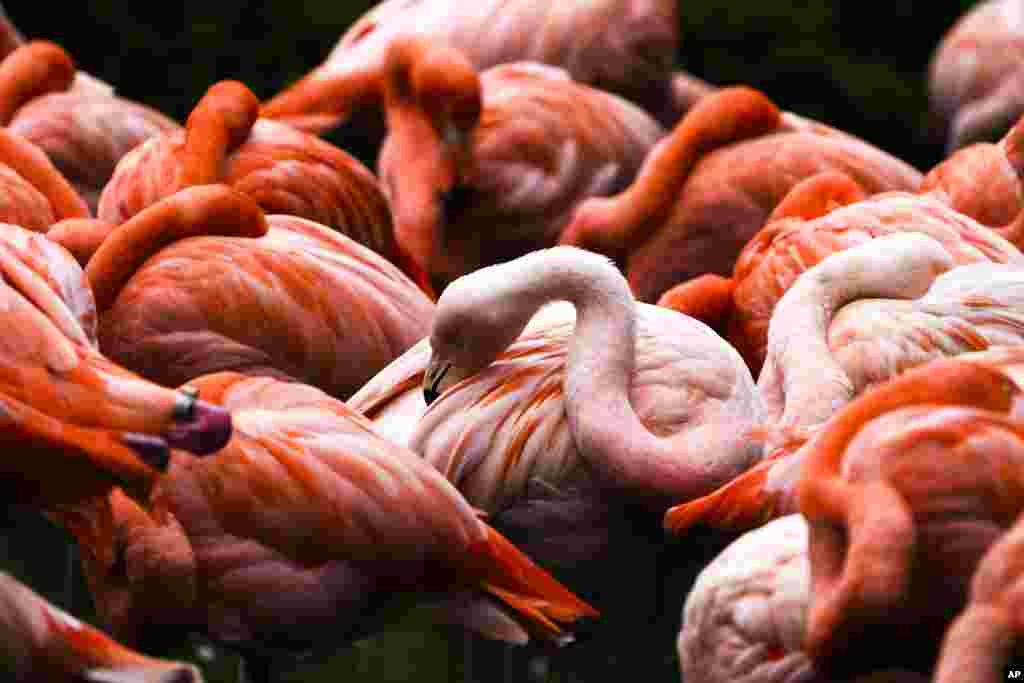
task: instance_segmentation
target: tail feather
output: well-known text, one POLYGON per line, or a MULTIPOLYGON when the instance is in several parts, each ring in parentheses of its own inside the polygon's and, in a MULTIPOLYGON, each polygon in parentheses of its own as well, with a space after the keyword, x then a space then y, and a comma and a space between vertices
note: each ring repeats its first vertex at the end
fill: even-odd
POLYGON ((779 514, 779 492, 767 489, 768 474, 788 452, 784 452, 761 462, 710 494, 695 500, 671 508, 665 513, 664 528, 678 536, 699 523, 704 523, 717 529, 738 532, 750 530, 760 526, 779 514))
POLYGON ((574 594, 550 574, 536 564, 493 528, 487 527, 487 540, 481 550, 484 561, 484 575, 481 581, 482 588, 508 606, 527 622, 527 626, 539 637, 560 645, 572 641, 572 636, 564 631, 564 625, 586 617, 595 618, 601 613, 574 594))

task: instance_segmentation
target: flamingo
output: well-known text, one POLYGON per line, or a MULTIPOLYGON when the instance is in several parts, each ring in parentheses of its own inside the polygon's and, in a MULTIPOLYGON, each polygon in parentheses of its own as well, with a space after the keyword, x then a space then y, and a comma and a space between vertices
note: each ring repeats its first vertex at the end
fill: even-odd
POLYGON ((5 669, 23 683, 44 683, 81 681, 91 683, 202 683, 202 677, 193 665, 151 658, 123 647, 100 631, 80 621, 49 603, 29 588, 5 572, 0 572, 0 654, 8 665, 5 669))
POLYGON ((678 534, 700 521, 735 530, 749 529, 769 517, 796 511, 795 489, 805 454, 799 450, 837 410, 869 388, 930 360, 992 348, 1024 344, 1024 269, 1018 264, 977 263, 952 268, 950 256, 937 242, 923 235, 910 233, 881 237, 833 255, 800 276, 778 304, 769 329, 769 360, 758 382, 768 412, 766 459, 712 494, 672 509, 666 516, 666 525, 678 534))
MULTIPOLYGON (((0 221, 43 233, 59 219, 86 218, 90 215, 88 206, 72 185, 53 164, 38 146, 7 128, 0 128, 0 191, 4 200, 0 204, 0 221)), ((75 68, 65 53, 52 43, 36 42, 19 49, 0 64, 0 123, 6 123, 18 104, 40 92, 69 87, 75 68)))
POLYGON ((386 57, 395 41, 415 36, 452 47, 464 53, 474 68, 481 70, 507 63, 529 61, 564 68, 574 81, 613 92, 639 103, 665 124, 671 126, 692 102, 692 90, 679 87, 683 81, 673 79, 672 65, 678 40, 679 11, 675 2, 662 0, 569 0, 544 8, 529 0, 486 0, 469 4, 452 0, 384 0, 351 26, 321 66, 262 105, 262 116, 286 119, 314 131, 329 129, 360 109, 380 104, 378 85, 386 72, 386 57))
MULTIPOLYGON (((810 571, 807 524, 801 515, 792 514, 772 521, 738 538, 702 570, 686 599, 677 645, 683 680, 689 683, 723 683, 734 679, 762 683, 798 681, 809 683, 834 683, 837 679, 822 673, 802 649, 805 629, 806 608, 810 600, 810 571)), ((840 680, 851 683, 923 683, 927 678, 912 671, 888 668, 840 680)))
POLYGON ((1011 224, 1024 206, 1021 197, 1021 175, 1024 171, 1024 117, 996 143, 979 142, 958 150, 927 173, 918 189, 919 194, 928 194, 944 201, 956 210, 967 215, 985 225, 998 229, 1011 224))
POLYGON ((605 257, 572 247, 555 247, 476 271, 453 282, 440 296, 429 339, 417 344, 357 392, 348 403, 373 421, 375 427, 433 464, 476 506, 544 566, 573 575, 573 586, 610 616, 607 630, 578 651, 582 661, 557 663, 596 671, 611 665, 607 656, 614 652, 623 663, 643 660, 640 652, 623 653, 618 629, 650 628, 653 618, 647 589, 653 589, 662 540, 657 520, 673 497, 695 498, 730 479, 755 463, 760 450, 744 436, 747 428, 765 418, 752 378, 735 351, 701 323, 666 309, 635 302, 621 273, 605 257))
POLYGON ((230 370, 314 383, 332 394, 346 397, 427 333, 434 304, 416 284, 380 255, 328 227, 295 216, 273 215, 266 218, 250 197, 223 186, 192 186, 154 204, 111 232, 86 230, 93 224, 57 225, 50 234, 88 260, 87 273, 100 310, 99 345, 113 358, 153 381, 172 386, 210 372, 230 370))
POLYGON ((811 590, 803 648, 825 675, 840 676, 893 665, 917 671, 929 671, 936 657, 944 629, 963 607, 977 562, 1020 514, 1021 459, 1024 425, 1019 419, 1022 391, 1022 348, 1017 345, 933 361, 868 390, 809 436, 798 453, 802 464, 787 491, 808 523, 811 590), (876 646, 895 632, 914 633, 893 660, 891 649, 876 646))
POLYGON ((934 661, 943 630, 966 602, 970 580, 983 554, 1020 514, 1023 423, 1019 419, 1021 348, 1013 347, 929 363, 881 386, 838 416, 811 446, 797 488, 798 506, 810 525, 813 600, 808 613, 806 648, 815 659, 844 667, 876 650, 869 640, 887 637, 888 627, 914 623, 914 639, 907 646, 907 655, 920 646, 925 668, 934 661))
POLYGON ((999 139, 1024 112, 1024 73, 1019 60, 1024 39, 1024 9, 1017 0, 986 0, 975 5, 953 25, 934 52, 929 69, 929 92, 931 108, 939 134, 950 151, 972 143, 999 139))
POLYGON ((1012 242, 1018 239, 1024 214, 998 232, 953 209, 937 195, 890 192, 865 198, 849 177, 836 173, 826 173, 806 179, 794 187, 759 232, 742 250, 731 278, 705 276, 682 283, 659 298, 661 304, 699 317, 713 326, 738 348, 755 374, 763 372, 769 323, 777 304, 790 286, 805 272, 832 254, 882 236, 905 232, 921 232, 940 242, 958 266, 976 262, 1017 263, 1022 255, 1012 242))
POLYGON ((840 171, 852 177, 865 196, 889 190, 913 190, 920 184, 921 174, 905 163, 851 135, 779 110, 763 93, 739 85, 719 90, 701 99, 676 126, 672 133, 649 155, 633 184, 616 196, 591 198, 577 205, 571 223, 563 232, 559 243, 594 250, 612 257, 623 269, 638 300, 653 303, 674 284, 707 273, 725 276, 733 268, 741 251, 797 182, 825 171, 840 171))
POLYGON ((450 280, 477 269, 555 244, 578 200, 618 192, 631 181, 649 151, 665 131, 641 109, 618 97, 572 81, 566 70, 527 62, 500 65, 478 74, 466 57, 451 47, 415 37, 393 40, 385 61, 386 73, 382 89, 389 131, 379 154, 378 169, 394 214, 397 236, 428 273, 437 292, 450 280))
POLYGON ((121 160, 99 198, 98 219, 117 226, 154 202, 188 186, 222 182, 252 197, 267 213, 293 215, 325 225, 369 247, 403 269, 429 292, 425 279, 404 248, 395 241, 388 204, 374 176, 354 158, 329 143, 278 122, 258 118, 258 98, 243 84, 236 81, 222 81, 210 87, 188 118, 186 129, 156 137, 139 146, 121 160))
POLYGON ((1020 604, 1022 531, 1024 527, 1019 516, 1012 528, 990 547, 980 561, 971 581, 968 603, 950 626, 944 637, 933 680, 937 683, 979 683, 1007 678, 1009 665, 1016 660, 1012 657, 1020 651, 1019 638, 1022 631, 1019 618, 1020 604))
POLYGON ((71 57, 57 45, 43 41, 34 41, 19 47, 6 56, 0 66, 0 124, 40 148, 85 201, 91 213, 96 210, 99 193, 110 178, 117 162, 131 149, 152 136, 180 129, 177 123, 153 109, 120 97, 100 88, 82 87, 71 57))
POLYGON ((229 444, 208 462, 176 451, 166 474, 144 507, 116 490, 100 502, 68 512, 72 530, 82 534, 87 574, 99 608, 120 638, 156 646, 155 639, 194 628, 249 652, 344 644, 377 631, 396 607, 431 597, 451 598, 454 617, 492 637, 521 643, 531 639, 563 644, 572 638, 567 625, 598 613, 537 566, 479 517, 477 512, 432 465, 376 433, 367 420, 313 386, 218 372, 195 380, 191 385, 232 414, 236 428, 229 444))
POLYGON ((63 249, 43 236, 11 225, 0 224, 0 293, 7 332, 2 341, 0 384, 6 453, 0 466, 0 485, 7 501, 53 505, 75 503, 119 485, 138 497, 146 496, 167 463, 170 446, 205 454, 218 449, 227 441, 231 430, 230 416, 222 409, 197 399, 195 392, 175 391, 146 382, 101 355, 96 344, 96 316, 93 298, 81 269, 63 249))

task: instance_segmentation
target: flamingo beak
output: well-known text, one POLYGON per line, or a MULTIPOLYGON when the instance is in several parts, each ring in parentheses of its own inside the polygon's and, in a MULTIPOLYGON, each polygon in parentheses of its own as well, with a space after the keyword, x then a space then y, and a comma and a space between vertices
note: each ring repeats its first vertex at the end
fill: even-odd
POLYGON ((225 408, 198 400, 198 390, 193 387, 179 388, 173 412, 174 426, 161 435, 170 447, 186 450, 199 456, 215 452, 223 448, 230 439, 232 431, 231 416, 225 408))
POLYGON ((442 384, 452 368, 452 364, 438 361, 432 357, 424 376, 423 387, 424 399, 428 406, 434 402, 448 385, 442 386, 442 384))

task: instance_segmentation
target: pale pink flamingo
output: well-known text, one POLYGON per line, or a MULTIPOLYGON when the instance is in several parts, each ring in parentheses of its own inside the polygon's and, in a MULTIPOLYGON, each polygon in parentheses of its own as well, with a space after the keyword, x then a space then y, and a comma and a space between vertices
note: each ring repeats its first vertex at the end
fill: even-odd
POLYGON ((1021 65, 1021 57, 1024 53, 1024 6, 1017 0, 987 0, 978 3, 962 16, 948 32, 933 54, 929 72, 929 95, 938 135, 950 151, 972 143, 998 140, 1024 113, 1024 69, 1021 65))
POLYGON ((620 272, 604 256, 560 246, 480 270, 456 280, 441 294, 429 341, 421 342, 363 387, 348 403, 371 419, 379 430, 404 443, 444 473, 473 504, 489 513, 492 522, 512 535, 537 561, 559 572, 572 572, 573 585, 608 616, 607 630, 580 652, 575 664, 596 674, 614 652, 623 667, 648 655, 622 652, 616 629, 651 626, 650 591, 657 585, 656 562, 662 544, 657 519, 675 494, 695 499, 756 463, 760 448, 746 437, 746 428, 763 420, 763 409, 748 370, 733 349, 699 322, 662 308, 636 302, 620 272))
MULTIPOLYGON (((88 259, 87 270, 100 313, 100 346, 113 358, 151 380, 172 386, 209 372, 230 370, 309 382, 334 395, 346 398, 379 370, 427 334, 434 304, 414 282, 380 255, 326 226, 293 216, 275 215, 264 218, 251 198, 225 187, 198 186, 186 189, 151 206, 108 234, 100 230, 100 247, 92 254, 91 233, 84 235, 87 246, 78 253, 88 259)), ((70 242, 82 235, 73 228, 54 236, 70 242)))
POLYGON ((286 119, 313 130, 326 130, 360 109, 379 104, 378 84, 384 76, 386 55, 395 41, 415 36, 446 44, 464 53, 472 66, 480 70, 512 62, 532 61, 565 69, 573 80, 619 94, 641 104, 667 125, 672 125, 692 102, 694 88, 681 87, 682 81, 673 82, 672 66, 678 41, 679 13, 676 2, 664 0, 565 0, 557 5, 541 6, 531 0, 483 0, 469 4, 452 0, 384 0, 351 26, 321 66, 264 104, 263 116, 286 119))
POLYGON ((561 243, 598 251, 616 260, 623 269, 638 300, 654 303, 671 286, 706 273, 725 276, 735 267, 739 254, 797 182, 829 170, 848 174, 866 196, 889 190, 914 190, 922 180, 919 171, 854 136, 779 110, 764 94, 746 87, 724 88, 700 100, 647 158, 634 183, 618 195, 581 201, 571 222, 562 234, 561 243))
POLYGON ((447 282, 474 270, 556 244, 577 203, 589 197, 613 194, 629 184, 664 130, 642 110, 623 99, 572 81, 565 70, 533 63, 506 64, 479 73, 462 54, 448 46, 419 38, 394 39, 385 61, 387 69, 382 88, 388 131, 378 161, 379 174, 393 210, 397 237, 426 271, 439 292, 447 282))
POLYGON ((821 671, 803 650, 807 606, 810 601, 810 571, 807 523, 800 515, 791 514, 740 536, 702 570, 686 599, 677 645, 683 681, 687 683, 722 683, 739 680, 760 683, 924 683, 928 678, 914 672, 890 668, 850 677, 835 678, 821 671))

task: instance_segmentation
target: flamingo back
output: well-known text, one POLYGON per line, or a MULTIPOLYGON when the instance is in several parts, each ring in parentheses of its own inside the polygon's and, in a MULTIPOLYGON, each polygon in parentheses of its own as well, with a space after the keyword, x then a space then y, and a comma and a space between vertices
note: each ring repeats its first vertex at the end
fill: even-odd
POLYGON ((896 192, 879 195, 868 200, 840 208, 812 221, 785 219, 766 226, 743 251, 736 265, 734 298, 736 313, 731 321, 730 338, 757 371, 764 363, 768 323, 778 301, 799 275, 834 253, 864 243, 872 238, 903 231, 921 232, 939 241, 958 265, 982 261, 1001 263, 1017 262, 1021 257, 1019 250, 996 233, 934 198, 896 192))
POLYGON ((121 158, 145 140, 181 128, 177 123, 153 109, 109 94, 72 91, 37 98, 20 108, 9 126, 11 131, 24 137, 44 151, 59 171, 64 174, 95 212, 100 194, 121 158))
POLYGON ((921 180, 921 174, 904 162, 854 137, 823 126, 807 125, 796 131, 784 129, 778 132, 731 144, 713 151, 694 165, 664 225, 643 244, 631 245, 624 269, 638 300, 653 302, 674 284, 705 273, 728 275, 738 263, 742 250, 762 227, 773 210, 799 181, 826 171, 839 171, 848 175, 869 195, 894 190, 910 191, 916 189, 921 180))
POLYGON ((133 275, 101 322, 100 339, 109 354, 140 373, 169 385, 180 384, 202 374, 223 370, 249 371, 308 381, 333 394, 346 397, 427 333, 433 305, 423 292, 397 268, 372 251, 335 231, 301 218, 277 215, 267 218, 272 226, 266 237, 258 239, 201 237, 182 240, 157 253, 133 275))

